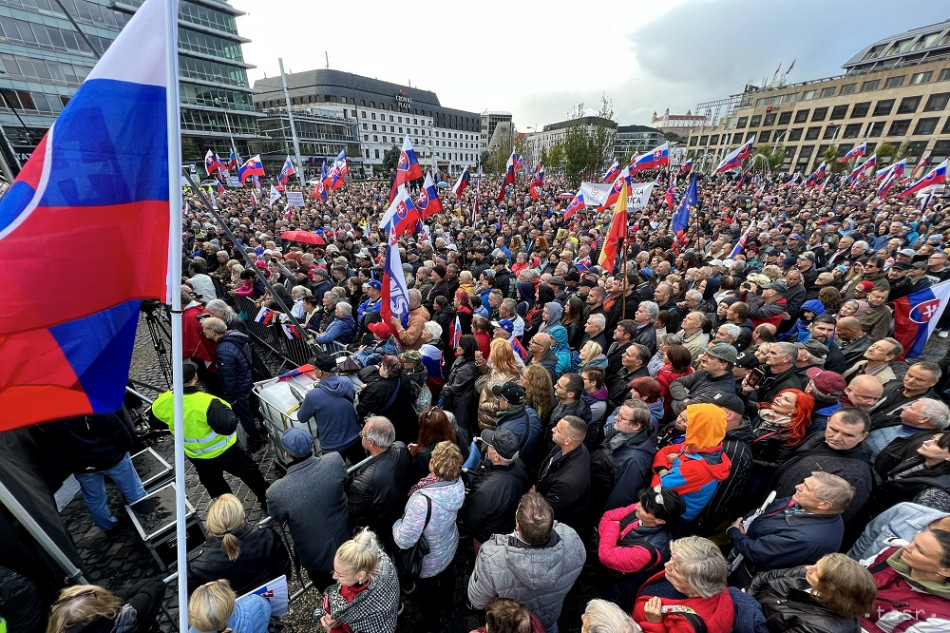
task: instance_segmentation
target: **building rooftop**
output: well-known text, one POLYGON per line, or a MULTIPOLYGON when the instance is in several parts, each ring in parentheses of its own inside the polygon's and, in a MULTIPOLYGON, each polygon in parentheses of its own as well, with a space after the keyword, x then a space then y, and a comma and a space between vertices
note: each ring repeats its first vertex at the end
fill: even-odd
POLYGON ((887 37, 865 48, 845 63, 843 67, 848 74, 864 73, 902 66, 918 64, 922 62, 950 58, 950 20, 935 24, 917 28, 887 37))
POLYGON ((608 127, 617 128, 617 123, 611 120, 596 116, 588 116, 555 123, 543 126, 543 132, 569 128, 576 125, 589 126, 604 124, 608 127))
POLYGON ((663 134, 660 130, 649 126, 641 125, 626 125, 624 126, 620 126, 616 129, 618 133, 634 133, 639 132, 663 134))

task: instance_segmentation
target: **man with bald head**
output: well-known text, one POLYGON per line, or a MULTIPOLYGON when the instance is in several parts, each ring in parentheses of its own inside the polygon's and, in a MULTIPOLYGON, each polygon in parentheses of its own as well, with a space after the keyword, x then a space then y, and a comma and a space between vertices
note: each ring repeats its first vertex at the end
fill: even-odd
POLYGON ((839 347, 845 358, 845 366, 850 368, 855 364, 863 359, 865 352, 871 344, 869 337, 865 334, 858 319, 854 317, 843 317, 837 320, 836 326, 836 330, 839 343, 839 347))
POLYGON ((854 377, 849 383, 845 389, 843 395, 839 397, 839 402, 845 407, 853 407, 868 412, 876 406, 882 397, 884 392, 883 385, 873 376, 863 374, 854 377))
POLYGON ((534 335, 529 343, 528 350, 530 355, 527 365, 539 364, 551 375, 552 384, 557 381, 558 376, 556 372, 556 368, 558 359, 553 350, 554 341, 550 335, 542 332, 534 335))

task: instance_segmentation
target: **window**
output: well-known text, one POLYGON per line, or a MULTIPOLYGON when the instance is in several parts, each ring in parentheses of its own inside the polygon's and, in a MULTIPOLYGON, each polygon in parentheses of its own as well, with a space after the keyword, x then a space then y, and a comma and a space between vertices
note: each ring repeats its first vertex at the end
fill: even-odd
POLYGON ((378 149, 374 149, 375 159, 379 159, 380 157, 380 150, 378 149))
POLYGON ((900 76, 889 77, 885 80, 884 87, 886 89, 893 88, 897 88, 903 85, 905 78, 904 74, 900 76))
POLYGON ((706 135, 704 135, 700 137, 700 142, 699 140, 700 145, 706 145, 709 137, 706 135))
POLYGON ((784 112, 779 115, 779 122, 778 120, 779 125, 785 125, 791 122, 792 112, 784 112))
POLYGON ((853 106, 850 118, 859 118, 867 116, 868 112, 870 108, 870 102, 862 102, 860 103, 855 103, 853 106))
POLYGON ((950 80, 950 68, 945 68, 943 69, 942 69, 938 78, 938 81, 945 81, 950 80))
POLYGON ((840 120, 845 118, 847 111, 848 105, 840 105, 834 107, 831 112, 831 120, 840 120))
POLYGON ((873 114, 875 116, 885 116, 890 115, 894 105, 895 101, 894 99, 889 99, 887 100, 882 100, 877 102, 874 109, 873 114))
POLYGON ((798 141, 801 139, 803 131, 802 128, 795 128, 789 131, 788 138, 789 141, 798 141))
POLYGON ((932 134, 936 129, 939 117, 930 117, 919 119, 914 129, 913 134, 918 135, 932 134))
POLYGON ((950 99, 950 93, 938 93, 930 96, 925 105, 923 111, 928 112, 945 110, 950 99))
POLYGON ((820 134, 821 128, 819 127, 810 127, 807 131, 805 136, 805 140, 814 140, 818 139, 820 134))
POLYGON ((842 137, 848 139, 856 138, 860 135, 861 124, 850 124, 845 127, 842 137))
POLYGON ((765 143, 769 142, 771 133, 768 129, 764 131, 760 132, 756 140, 761 143, 765 143))
POLYGON ((874 122, 868 126, 867 137, 878 137, 882 135, 884 130, 885 123, 882 121, 874 122))
POLYGON ((850 84, 845 84, 841 86, 840 95, 852 94, 856 92, 857 85, 855 82, 850 84))
POLYGON ((946 134, 950 133, 950 118, 949 116, 941 132, 942 134, 946 134))
POLYGON ((776 117, 776 113, 769 113, 765 115, 764 122, 764 126, 771 126, 775 124, 776 117))
POLYGON ((710 138, 710 145, 717 145, 719 142, 719 135, 711 135, 710 138))
POLYGON ((915 73, 911 76, 910 85, 918 85, 922 84, 927 83, 931 80, 932 76, 932 71, 921 72, 915 73))
POLYGON ((732 137, 732 143, 735 144, 739 144, 743 142, 744 140, 744 135, 741 133, 734 133, 732 137))
POLYGON ((736 127, 739 129, 743 129, 747 127, 748 125, 748 117, 740 117, 737 121, 736 127))
POLYGON ((797 123, 802 123, 807 121, 810 111, 806 109, 807 110, 800 110, 795 113, 795 117, 794 122, 797 123))
POLYGON ((750 122, 750 127, 754 127, 752 128, 758 127, 761 125, 762 115, 755 115, 751 117, 750 122))
POLYGON ((812 122, 823 121, 826 119, 828 112, 828 107, 819 107, 821 108, 816 108, 813 112, 811 120, 812 122))
POLYGON ((893 121, 888 132, 888 136, 902 136, 907 134, 910 125, 910 121, 906 119, 901 120, 897 120, 893 121))
POLYGON ((689 140, 689 145, 692 146, 696 146, 698 143, 699 138, 697 137, 691 137, 689 140))
POLYGON ((878 89, 881 80, 870 80, 862 83, 861 88, 861 92, 872 91, 878 89))
POLYGON ((921 96, 915 96, 911 97, 906 97, 902 99, 898 108, 897 114, 910 114, 916 112, 919 106, 921 100, 921 96))
POLYGON ((836 86, 832 86, 821 89, 820 98, 825 98, 834 97, 836 90, 836 86))
POLYGON ((842 125, 830 125, 825 128, 822 138, 825 140, 831 140, 837 137, 842 125))
POLYGON ((804 92, 803 91, 802 100, 810 100, 814 99, 816 92, 815 90, 808 90, 804 92))

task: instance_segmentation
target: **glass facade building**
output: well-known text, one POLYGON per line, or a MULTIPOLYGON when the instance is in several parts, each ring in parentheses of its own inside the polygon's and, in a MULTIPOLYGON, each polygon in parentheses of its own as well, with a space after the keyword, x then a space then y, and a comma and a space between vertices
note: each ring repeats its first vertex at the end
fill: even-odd
MULTIPOLYGON (((48 128, 86 76, 143 0, 61 0, 64 7, 83 33, 78 33, 56 0, 0 0, 0 152, 15 173, 29 156, 48 128)), ((244 62, 241 45, 250 41, 238 35, 235 20, 242 13, 221 0, 181 0, 179 20, 179 55, 183 158, 185 162, 200 162, 209 147, 226 158, 232 139, 245 158, 249 150, 248 141, 257 137, 259 115, 254 109, 247 73, 252 66, 244 62)))

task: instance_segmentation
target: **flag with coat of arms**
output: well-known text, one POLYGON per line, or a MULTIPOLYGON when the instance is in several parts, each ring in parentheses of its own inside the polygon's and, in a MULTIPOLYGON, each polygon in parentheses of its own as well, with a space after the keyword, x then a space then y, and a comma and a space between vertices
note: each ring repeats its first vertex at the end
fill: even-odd
POLYGON ((904 347, 904 355, 896 360, 919 357, 927 341, 932 334, 950 298, 950 280, 948 280, 898 299, 892 302, 894 313, 894 336, 904 347))

